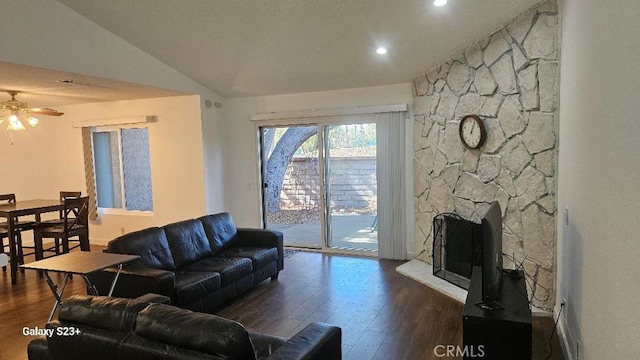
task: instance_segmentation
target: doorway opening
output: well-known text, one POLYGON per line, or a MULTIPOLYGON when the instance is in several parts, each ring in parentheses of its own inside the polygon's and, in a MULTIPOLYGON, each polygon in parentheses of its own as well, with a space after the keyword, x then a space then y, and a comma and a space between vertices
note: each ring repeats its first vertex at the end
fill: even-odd
POLYGON ((283 231, 285 246, 318 249, 322 247, 321 204, 320 170, 317 125, 307 125, 303 126, 264 127, 260 129, 260 143, 262 170, 262 183, 263 221, 266 229, 283 231))
POLYGON ((325 250, 377 252, 377 226, 376 133, 375 122, 354 124, 324 124, 259 127, 262 183, 263 220, 265 228, 283 231, 285 246, 325 250))
POLYGON ((325 170, 326 198, 329 200, 326 205, 327 246, 331 248, 371 251, 377 251, 377 213, 376 126, 374 122, 364 124, 353 124, 325 126, 325 170))

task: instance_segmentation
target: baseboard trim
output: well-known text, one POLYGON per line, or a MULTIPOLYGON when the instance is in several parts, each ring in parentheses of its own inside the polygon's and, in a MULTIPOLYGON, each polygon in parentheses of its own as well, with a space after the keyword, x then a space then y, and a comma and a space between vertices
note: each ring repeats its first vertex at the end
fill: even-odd
POLYGON ((564 326, 564 322, 559 322, 557 328, 557 330, 560 342, 564 357, 567 360, 573 360, 572 353, 569 351, 570 347, 567 336, 566 335, 564 326))
POLYGON ((98 245, 103 246, 107 246, 110 240, 111 239, 102 239, 90 238, 90 244, 98 245))

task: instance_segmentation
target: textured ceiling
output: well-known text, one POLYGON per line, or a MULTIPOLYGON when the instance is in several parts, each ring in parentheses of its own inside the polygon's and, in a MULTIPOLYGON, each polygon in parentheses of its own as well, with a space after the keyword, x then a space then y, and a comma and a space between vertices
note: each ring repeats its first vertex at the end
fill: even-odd
POLYGON ((148 98, 185 95, 175 91, 94 77, 15 64, 0 62, 0 102, 9 100, 11 96, 4 92, 12 90, 21 92, 15 98, 22 102, 27 102, 29 106, 36 107, 48 106, 47 107, 75 104, 148 98))
POLYGON ((430 0, 137 0, 58 0, 63 4, 214 91, 226 97, 255 96, 341 89, 404 83, 436 66, 469 44, 497 29, 522 12, 537 4, 541 0, 449 0, 447 7, 435 8, 430 0), (375 55, 375 49, 382 44, 390 50, 386 56, 375 55))

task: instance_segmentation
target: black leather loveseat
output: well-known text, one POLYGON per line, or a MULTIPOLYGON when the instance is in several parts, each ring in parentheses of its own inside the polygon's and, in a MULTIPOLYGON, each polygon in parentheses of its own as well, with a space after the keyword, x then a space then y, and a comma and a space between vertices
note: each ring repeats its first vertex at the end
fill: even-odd
POLYGON ((50 322, 45 327, 51 331, 51 336, 33 339, 28 346, 28 360, 35 360, 155 360, 266 359, 272 360, 319 359, 333 360, 341 358, 341 328, 313 322, 290 339, 248 332, 240 323, 209 314, 198 313, 163 304, 153 304, 132 299, 84 296, 74 296, 64 302, 61 306, 57 321, 50 322))
MULTIPOLYGON (((172 305, 200 312, 210 312, 219 305, 236 297, 269 277, 276 279, 283 268, 283 238, 281 232, 259 229, 236 229, 230 214, 220 213, 158 227, 149 228, 124 235, 109 242, 106 252, 125 254, 138 254, 141 258, 128 264, 123 268, 113 293, 114 297, 134 298, 147 293, 154 293, 170 297, 172 305)), ((107 294, 115 273, 115 269, 108 270, 90 276, 92 282, 97 288, 99 294, 107 294)))

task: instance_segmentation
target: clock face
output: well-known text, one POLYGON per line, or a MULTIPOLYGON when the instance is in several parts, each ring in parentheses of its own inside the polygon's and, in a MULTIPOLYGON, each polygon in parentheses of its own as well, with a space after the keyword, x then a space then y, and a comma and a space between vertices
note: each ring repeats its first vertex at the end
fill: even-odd
POLYGON ((486 136, 484 125, 482 121, 478 116, 474 115, 468 115, 462 119, 459 130, 459 134, 462 141, 465 146, 470 149, 477 149, 482 146, 485 140, 486 136))

